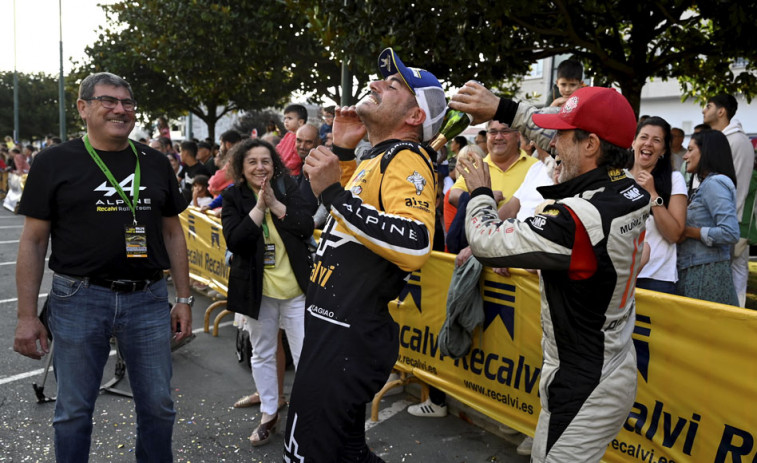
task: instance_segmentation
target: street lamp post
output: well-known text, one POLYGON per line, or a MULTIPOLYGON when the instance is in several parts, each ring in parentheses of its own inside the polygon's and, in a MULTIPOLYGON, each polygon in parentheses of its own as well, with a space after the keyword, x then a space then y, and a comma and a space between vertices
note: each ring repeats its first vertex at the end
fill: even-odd
POLYGON ((62 0, 59 0, 59 32, 60 36, 59 45, 59 56, 60 60, 59 79, 59 136, 62 141, 66 141, 66 120, 65 97, 64 81, 63 60, 62 24, 62 0))
POLYGON ((18 140, 19 134, 19 106, 18 83, 17 60, 16 47, 17 49, 16 18, 16 4, 15 0, 13 2, 13 20, 14 42, 14 85, 13 94, 14 122, 13 141, 15 144, 18 140))

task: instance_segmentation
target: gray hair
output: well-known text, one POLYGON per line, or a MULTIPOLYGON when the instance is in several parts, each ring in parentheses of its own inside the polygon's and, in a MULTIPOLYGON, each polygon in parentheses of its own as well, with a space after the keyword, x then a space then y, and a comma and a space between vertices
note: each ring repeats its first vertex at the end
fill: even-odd
POLYGON ((102 72, 98 73, 92 74, 83 79, 80 85, 78 98, 83 99, 93 98, 94 90, 96 85, 102 84, 117 87, 122 87, 128 90, 131 98, 134 99, 133 93, 130 84, 122 78, 114 74, 107 72, 102 72))

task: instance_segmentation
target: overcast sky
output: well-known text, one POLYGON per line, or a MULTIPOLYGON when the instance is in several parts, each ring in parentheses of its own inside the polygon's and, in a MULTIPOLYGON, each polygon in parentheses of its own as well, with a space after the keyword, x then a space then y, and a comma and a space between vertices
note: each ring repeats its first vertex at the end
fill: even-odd
MULTIPOLYGON (((62 28, 64 73, 68 74, 72 67, 70 57, 79 61, 83 61, 85 47, 94 43, 98 36, 97 29, 99 25, 105 25, 105 15, 99 4, 114 4, 117 0, 15 0, 16 50, 16 70, 26 73, 41 72, 55 75, 59 74, 60 60, 59 48, 60 36, 59 4, 62 8, 62 28)), ((14 71, 14 0, 0 0, 0 71, 14 71)))

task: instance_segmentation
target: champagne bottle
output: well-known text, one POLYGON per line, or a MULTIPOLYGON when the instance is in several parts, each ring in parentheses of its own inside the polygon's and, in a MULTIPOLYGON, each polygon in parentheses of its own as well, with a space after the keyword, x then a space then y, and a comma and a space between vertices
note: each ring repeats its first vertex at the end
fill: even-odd
POLYGON ((465 113, 461 111, 452 109, 449 106, 443 120, 442 127, 439 133, 432 141, 430 145, 433 149, 437 151, 451 139, 463 132, 472 122, 473 118, 470 114, 465 113))

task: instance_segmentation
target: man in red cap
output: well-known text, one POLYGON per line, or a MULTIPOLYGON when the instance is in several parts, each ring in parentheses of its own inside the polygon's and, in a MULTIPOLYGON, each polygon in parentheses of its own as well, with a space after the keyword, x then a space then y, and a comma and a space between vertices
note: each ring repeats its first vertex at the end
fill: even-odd
POLYGON ((512 219, 499 221, 489 181, 487 164, 476 158, 458 159, 458 172, 463 175, 471 192, 467 213, 466 233, 473 255, 485 265, 495 267, 540 268, 543 365, 540 383, 541 410, 533 443, 532 462, 598 462, 626 419, 634 401, 636 390, 636 357, 632 339, 635 316, 634 286, 641 263, 646 221, 650 208, 650 195, 623 172, 634 135, 636 118, 626 99, 612 88, 587 87, 577 90, 556 114, 539 114, 510 100, 500 100, 479 85, 468 83, 453 99, 451 106, 474 115, 474 121, 492 117, 528 132, 546 137, 550 130, 555 132, 550 145, 555 148, 562 163, 557 185, 537 188, 547 201, 537 208, 536 215, 522 222, 512 219))

